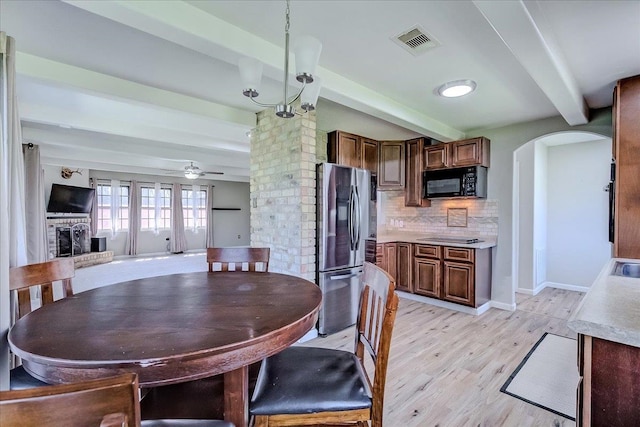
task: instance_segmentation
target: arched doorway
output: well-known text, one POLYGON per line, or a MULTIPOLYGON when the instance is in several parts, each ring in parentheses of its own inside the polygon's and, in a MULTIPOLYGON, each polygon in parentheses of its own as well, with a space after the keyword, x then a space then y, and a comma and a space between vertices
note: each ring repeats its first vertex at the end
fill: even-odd
POLYGON ((574 290, 586 290, 611 254, 611 247, 607 239, 608 213, 608 195, 602 190, 608 182, 611 156, 611 137, 588 132, 573 132, 569 131, 545 135, 530 141, 514 151, 513 160, 514 175, 513 190, 513 226, 512 291, 517 292, 534 295, 548 286, 574 290))

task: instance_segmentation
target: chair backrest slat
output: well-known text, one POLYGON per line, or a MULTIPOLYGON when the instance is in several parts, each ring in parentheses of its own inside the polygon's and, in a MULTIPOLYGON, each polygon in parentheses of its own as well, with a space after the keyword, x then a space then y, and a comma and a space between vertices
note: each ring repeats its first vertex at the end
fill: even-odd
POLYGON ((10 274, 9 287, 11 291, 17 291, 18 297, 18 319, 31 312, 31 301, 29 288, 40 285, 42 305, 48 304, 53 302, 53 282, 62 280, 64 297, 73 295, 72 283, 71 280, 75 275, 75 268, 73 258, 59 258, 54 260, 45 262, 10 268, 10 274))
POLYGON ((0 426, 5 427, 16 427, 39 426, 55 427, 122 426, 122 421, 126 420, 126 427, 140 427, 140 412, 137 375, 128 373, 116 377, 69 384, 10 391, 0 391, 0 426))
POLYGON ((356 330, 355 353, 364 365, 365 352, 374 362, 373 381, 365 370, 366 378, 372 386, 372 427, 381 427, 385 384, 391 338, 398 305, 398 297, 395 291, 395 282, 389 274, 380 268, 365 261, 362 281, 363 287, 356 330))
POLYGON ((264 272, 268 271, 268 267, 270 254, 270 248, 244 248, 207 248, 207 261, 209 265, 209 272, 220 271, 253 271, 264 272), (229 268, 231 264, 235 267, 233 270, 229 268), (217 267, 214 270, 214 264, 217 267))

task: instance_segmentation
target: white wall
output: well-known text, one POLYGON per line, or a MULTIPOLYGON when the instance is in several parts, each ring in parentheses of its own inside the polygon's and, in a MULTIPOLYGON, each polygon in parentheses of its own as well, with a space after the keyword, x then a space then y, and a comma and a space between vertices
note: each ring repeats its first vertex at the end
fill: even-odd
POLYGON ((536 143, 534 150, 534 182, 533 196, 534 200, 533 211, 533 258, 532 262, 533 276, 533 288, 535 289, 546 280, 546 258, 547 236, 547 177, 548 173, 547 156, 547 148, 544 144, 536 143))
POLYGON ((611 245, 608 241, 608 195, 602 188, 608 183, 611 154, 611 139, 548 147, 548 216, 547 281, 567 285, 590 286, 605 263, 611 256, 611 245))
POLYGON ((591 119, 588 124, 571 127, 560 117, 556 117, 493 129, 480 129, 468 132, 467 137, 486 136, 491 140, 491 164, 489 170, 488 198, 498 200, 499 218, 497 247, 494 249, 492 279, 492 300, 504 307, 515 307, 515 296, 512 286, 512 238, 513 166, 513 154, 516 149, 526 143, 548 134, 565 131, 587 131, 610 137, 612 129, 611 114, 610 108, 591 111, 591 119))
POLYGON ((228 246, 250 246, 250 198, 249 183, 235 182, 221 182, 215 184, 213 195, 213 206, 220 208, 239 208, 242 210, 213 210, 214 233, 213 237, 215 246, 219 247, 228 246))
POLYGON ((519 289, 533 289, 534 285, 533 280, 534 274, 533 269, 534 249, 534 235, 533 231, 535 198, 534 188, 535 176, 535 144, 531 143, 521 147, 515 152, 516 164, 519 168, 518 175, 519 177, 517 191, 518 201, 518 212, 519 220, 517 225, 520 244, 518 248, 517 269, 517 281, 519 289))

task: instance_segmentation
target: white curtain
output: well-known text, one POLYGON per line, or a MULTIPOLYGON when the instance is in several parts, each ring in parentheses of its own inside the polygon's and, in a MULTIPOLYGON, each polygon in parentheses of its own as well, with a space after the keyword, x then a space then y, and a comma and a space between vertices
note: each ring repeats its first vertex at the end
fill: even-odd
POLYGON ((129 223, 129 229, 125 248, 125 252, 130 255, 137 255, 138 233, 140 226, 140 196, 139 185, 137 181, 133 180, 130 184, 129 191, 129 205, 128 209, 129 223))
POLYGON ((161 194, 161 183, 156 182, 154 185, 154 214, 153 227, 153 231, 155 235, 159 235, 160 224, 161 212, 162 201, 161 194))
POLYGON ((192 227, 192 232, 197 235, 198 232, 198 227, 197 227, 199 216, 200 196, 200 186, 195 183, 192 187, 191 195, 192 215, 193 220, 192 227))
POLYGON ((99 207, 98 204, 97 183, 94 178, 90 178, 90 187, 94 189, 94 194, 90 216, 90 221, 91 233, 92 237, 97 236, 98 228, 98 211, 99 207))
POLYGON ((121 202, 120 197, 120 181, 113 179, 111 182, 111 205, 110 209, 111 213, 111 238, 115 239, 117 231, 119 230, 120 220, 119 222, 120 214, 120 206, 121 202))
POLYGON ((171 198, 172 198, 171 205, 171 226, 170 249, 171 253, 177 253, 184 252, 187 248, 184 227, 184 218, 182 204, 182 191, 181 184, 175 182, 172 187, 171 198))
POLYGON ((49 259, 49 255, 46 216, 44 181, 44 169, 41 167, 39 146, 30 143, 22 145, 25 168, 26 224, 27 252, 27 259, 29 264, 43 262, 49 259))
POLYGON ((207 200, 206 201, 206 247, 214 247, 213 222, 213 190, 214 186, 208 186, 206 193, 207 200))
POLYGON ((9 350, 6 338, 10 323, 11 308, 9 290, 9 268, 27 264, 24 174, 23 157, 21 151, 21 131, 15 89, 15 40, 0 31, 0 389, 8 389, 9 350))

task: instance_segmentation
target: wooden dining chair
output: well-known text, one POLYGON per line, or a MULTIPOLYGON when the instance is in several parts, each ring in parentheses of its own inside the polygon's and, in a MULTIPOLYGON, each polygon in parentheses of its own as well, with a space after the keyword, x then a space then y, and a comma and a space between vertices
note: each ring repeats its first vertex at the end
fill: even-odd
MULTIPOLYGON (((17 319, 21 318, 32 311, 31 288, 40 287, 41 305, 53 303, 53 282, 62 281, 63 297, 73 296, 72 279, 75 275, 75 266, 72 258, 59 258, 51 261, 10 268, 9 290, 17 293, 17 319)), ((21 365, 10 371, 10 386, 11 390, 17 390, 48 385, 27 373, 21 365)))
POLYGON ((125 374, 115 377, 61 385, 57 385, 20 390, 0 391, 0 427, 28 427, 32 426, 63 427, 110 427, 115 426, 136 427, 140 425, 140 414, 138 396, 138 382, 136 374, 125 374))
POLYGON ((254 248, 242 247, 232 248, 228 247, 226 248, 207 248, 207 261, 209 265, 209 272, 220 271, 257 271, 264 272, 268 271, 268 267, 270 254, 270 248, 254 248))
POLYGON ((321 348, 298 346, 290 347, 279 353, 264 360, 262 364, 250 405, 250 412, 255 420, 255 427, 295 426, 349 423, 362 426, 382 427, 384 392, 390 344, 398 303, 394 280, 385 271, 365 261, 358 317, 355 330, 355 346, 353 352, 321 348), (365 362, 369 356, 372 362, 365 362))

